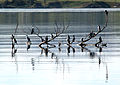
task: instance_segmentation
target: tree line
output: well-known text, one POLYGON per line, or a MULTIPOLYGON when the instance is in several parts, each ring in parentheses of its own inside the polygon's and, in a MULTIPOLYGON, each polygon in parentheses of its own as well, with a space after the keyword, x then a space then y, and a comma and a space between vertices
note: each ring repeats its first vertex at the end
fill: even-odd
POLYGON ((0 8, 54 8, 52 7, 58 8, 62 8, 61 2, 58 1, 54 2, 47 3, 47 1, 45 0, 41 1, 33 0, 1 0, 0 3, 0 8))

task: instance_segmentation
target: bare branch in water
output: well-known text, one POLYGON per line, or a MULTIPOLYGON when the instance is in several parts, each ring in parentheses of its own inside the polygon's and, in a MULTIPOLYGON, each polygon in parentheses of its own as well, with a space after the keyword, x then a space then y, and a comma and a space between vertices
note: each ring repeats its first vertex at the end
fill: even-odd
POLYGON ((80 41, 77 42, 82 42, 78 45, 82 45, 80 44, 88 41, 95 37, 100 33, 107 27, 108 21, 108 13, 106 9, 105 12, 105 24, 102 29, 99 25, 98 28, 98 29, 97 33, 95 33, 92 31, 89 33, 87 37, 89 38, 84 38, 80 41))
POLYGON ((69 25, 70 27, 70 22, 66 27, 65 25, 61 27, 59 27, 57 22, 55 22, 55 26, 56 26, 55 30, 55 34, 53 35, 52 33, 52 37, 46 41, 47 40, 43 40, 39 45, 40 48, 43 44, 49 44, 47 43, 53 40, 59 36, 67 29, 68 29, 69 25))

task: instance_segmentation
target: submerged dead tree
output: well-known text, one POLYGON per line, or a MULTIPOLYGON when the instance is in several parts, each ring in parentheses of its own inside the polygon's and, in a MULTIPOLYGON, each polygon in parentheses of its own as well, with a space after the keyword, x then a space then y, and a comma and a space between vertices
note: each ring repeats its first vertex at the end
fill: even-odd
MULTIPOLYGON (((43 44, 51 45, 49 46, 57 47, 54 45, 49 43, 51 42, 51 41, 55 39, 59 36, 66 30, 67 30, 70 25, 70 22, 66 27, 63 21, 63 26, 59 26, 57 22, 55 22, 55 29, 54 27, 55 33, 50 35, 52 36, 50 37, 49 39, 47 35, 44 40, 43 38, 42 41, 39 45, 40 48, 43 44)), ((41 36, 40 38, 42 38, 41 36)))
MULTIPOLYGON (((51 36, 46 36, 48 35, 44 36, 46 37, 40 36, 40 30, 37 26, 33 25, 32 24, 32 28, 27 28, 29 29, 25 32, 25 30, 23 30, 26 34, 27 44, 27 50, 30 49, 31 45, 31 40, 29 36, 28 35, 28 34, 32 35, 33 34, 37 35, 37 38, 38 36, 41 40, 41 41, 39 45, 40 48, 42 49, 45 47, 43 46, 44 44, 47 45, 47 49, 48 49, 52 47, 56 47, 56 45, 54 44, 49 43, 54 40, 58 37, 63 33, 64 33, 64 31, 68 29, 70 25, 70 23, 67 24, 69 25, 65 25, 64 20, 62 25, 61 25, 57 23, 59 22, 55 21, 55 26, 54 31, 56 32, 52 33, 51 32, 51 36)), ((103 30, 107 27, 108 21, 108 12, 109 11, 105 10, 105 23, 103 27, 102 26, 98 26, 98 28, 97 32, 92 31, 85 37, 81 38, 81 41, 77 41, 75 39, 75 35, 72 36, 72 39, 68 34, 67 39, 67 43, 66 43, 68 47, 67 49, 69 54, 70 53, 70 49, 72 49, 74 54, 75 52, 75 50, 73 46, 71 45, 75 42, 76 45, 76 41, 77 43, 82 49, 83 50, 86 46, 90 45, 86 43, 95 37, 102 32, 103 32, 103 30)), ((107 45, 106 43, 102 43, 103 41, 102 37, 100 35, 99 40, 99 41, 92 45, 94 46, 98 48, 99 48, 99 52, 103 51, 102 50, 102 47, 106 47, 107 45)), ((12 42, 12 46, 14 49, 14 44, 17 44, 17 41, 15 37, 14 36, 15 33, 16 33, 18 28, 18 23, 16 26, 15 32, 13 35, 12 33, 12 39, 11 37, 13 44, 12 42)), ((59 49, 61 45, 61 42, 59 42, 58 45, 59 49)), ((87 51, 90 52, 91 55, 91 51, 87 51)))
MULTIPOLYGON (((107 27, 108 21, 108 12, 109 11, 105 10, 105 25, 103 27, 99 26, 98 27, 98 31, 96 32, 91 31, 87 36, 87 37, 80 39, 82 40, 77 42, 81 42, 79 44, 79 46, 84 47, 88 45, 84 43, 86 43, 86 42, 92 39, 98 35, 100 33, 107 27)), ((97 44, 101 43, 103 41, 101 41, 102 39, 100 36, 99 40, 100 42, 98 43, 97 44), (101 39, 100 40, 100 38, 101 38, 101 39)), ((96 47, 96 43, 95 45, 96 47)), ((104 43, 104 45, 105 45, 105 44, 104 43)))

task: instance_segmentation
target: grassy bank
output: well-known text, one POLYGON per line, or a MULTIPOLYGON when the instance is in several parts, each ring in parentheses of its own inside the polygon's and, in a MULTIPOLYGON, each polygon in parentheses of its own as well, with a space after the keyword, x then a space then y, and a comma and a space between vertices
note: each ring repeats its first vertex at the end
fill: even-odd
POLYGON ((82 8, 86 7, 90 8, 88 7, 92 8, 90 7, 97 8, 103 8, 101 7, 105 8, 104 7, 108 8, 113 7, 118 7, 119 9, 120 5, 120 0, 0 0, 0 7, 3 8, 82 8), (106 4, 110 6, 105 6, 103 5, 107 5, 106 4))

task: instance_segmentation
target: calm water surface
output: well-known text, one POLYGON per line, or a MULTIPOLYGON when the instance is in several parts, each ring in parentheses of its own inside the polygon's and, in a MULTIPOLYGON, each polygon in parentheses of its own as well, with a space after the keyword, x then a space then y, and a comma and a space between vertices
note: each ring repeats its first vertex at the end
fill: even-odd
MULTIPOLYGON (((109 18, 108 27, 101 33, 93 39, 86 43, 91 44, 95 44, 100 36, 103 38, 103 43, 107 43, 107 47, 103 47, 101 52, 99 52, 99 49, 94 46, 87 46, 82 53, 81 47, 74 43, 72 45, 75 50, 75 52, 74 53, 71 47, 70 52, 68 52, 68 47, 66 44, 66 39, 69 34, 71 38, 74 34, 76 38, 76 41, 78 41, 92 30, 97 32, 97 25, 103 26, 105 22, 105 16, 103 11, 75 12, 20 12, 1 12, 0 15, 0 85, 116 85, 120 84, 120 48, 120 27, 119 29, 120 21, 120 12, 118 11, 110 11, 109 14, 109 18), (40 29, 40 36, 50 36, 51 33, 54 33, 55 22, 56 20, 60 27, 62 27, 64 20, 64 24, 67 25, 70 23, 70 27, 60 36, 50 43, 54 44, 58 47, 52 48, 50 48, 49 51, 48 56, 45 56, 45 52, 41 53, 42 51, 38 46, 41 41, 35 34, 30 34, 32 24, 40 29), (11 40, 11 36, 14 32, 16 27, 17 21, 19 25, 15 36, 18 42, 18 45, 14 45, 17 50, 17 54, 16 52, 14 56, 13 57, 11 53, 12 51, 11 44, 12 44, 11 40), (26 39, 26 34, 27 36, 28 34, 31 39, 32 44, 30 49, 27 52, 26 39), (90 56, 90 52, 94 52, 96 56, 92 57, 90 56), (59 49, 58 45, 58 41, 62 43, 61 48, 59 49), (52 53, 54 53, 55 57, 51 57, 52 53)), ((37 30, 34 31, 37 32, 37 30)))

